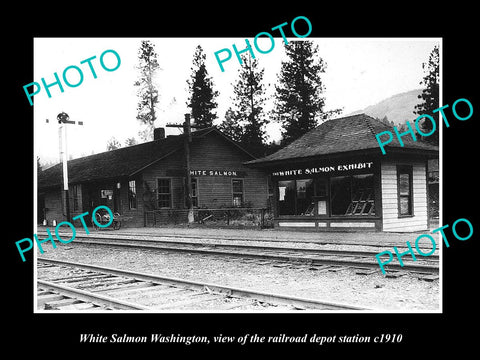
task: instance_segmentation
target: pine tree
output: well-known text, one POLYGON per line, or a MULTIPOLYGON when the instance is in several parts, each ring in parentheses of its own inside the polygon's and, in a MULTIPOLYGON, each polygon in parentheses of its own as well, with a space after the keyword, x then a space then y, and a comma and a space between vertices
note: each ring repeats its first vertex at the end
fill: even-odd
POLYGON ((230 107, 226 112, 223 120, 218 127, 222 132, 233 140, 241 143, 243 136, 243 129, 239 122, 236 114, 232 108, 230 107))
POLYGON ((242 65, 238 72, 238 78, 234 85, 234 102, 236 118, 240 120, 240 124, 243 128, 241 140, 242 144, 248 147, 253 147, 258 149, 262 148, 265 142, 265 126, 268 122, 263 113, 263 107, 266 99, 265 94, 265 87, 262 82, 264 73, 264 69, 258 69, 258 60, 252 60, 250 56, 242 56, 242 65))
POLYGON ((125 140, 125 146, 127 147, 132 146, 137 144, 137 142, 135 138, 134 137, 130 137, 125 140))
MULTIPOLYGON (((433 111, 439 107, 439 47, 435 46, 429 56, 428 64, 422 62, 422 68, 424 71, 425 75, 420 84, 425 86, 421 95, 418 95, 418 98, 423 100, 423 102, 415 106, 415 114, 420 115, 427 114, 433 117, 438 128, 439 124, 439 112, 433 113, 433 111)), ((429 133, 433 128, 431 121, 427 119, 420 122, 421 129, 423 133, 429 133)), ((433 134, 425 138, 426 140, 438 145, 439 141, 439 130, 437 129, 433 134)))
POLYGON ((216 114, 214 111, 218 106, 215 99, 218 95, 218 92, 213 90, 213 82, 211 77, 209 77, 205 64, 206 56, 201 46, 199 44, 195 51, 193 62, 192 73, 190 78, 187 82, 190 95, 186 105, 191 108, 191 115, 196 125, 202 128, 213 126, 213 120, 217 118, 216 114))
POLYGON ((154 121, 157 119, 155 111, 156 104, 158 103, 158 90, 155 85, 154 82, 155 75, 159 68, 157 57, 153 44, 149 41, 142 41, 138 53, 139 64, 137 68, 140 72, 138 80, 134 82, 134 87, 138 87, 137 91, 137 95, 139 99, 137 107, 137 120, 139 120, 141 124, 145 126, 145 129, 139 132, 139 135, 144 141, 151 140, 153 136, 154 121))
MULTIPOLYGON (((317 126, 319 120, 324 119, 329 115, 323 111, 325 99, 322 95, 324 88, 320 75, 325 72, 325 65, 323 59, 318 56, 319 48, 310 41, 293 41, 284 46, 288 60, 282 62, 280 73, 278 76, 278 83, 275 87, 276 91, 275 98, 275 108, 273 113, 277 121, 281 121, 282 127, 283 144, 287 144, 291 142, 317 126)), ((338 109, 333 112, 339 112, 338 109)))
POLYGON ((107 147, 107 151, 115 150, 121 148, 121 144, 116 138, 112 136, 108 141, 107 144, 106 149, 107 147))

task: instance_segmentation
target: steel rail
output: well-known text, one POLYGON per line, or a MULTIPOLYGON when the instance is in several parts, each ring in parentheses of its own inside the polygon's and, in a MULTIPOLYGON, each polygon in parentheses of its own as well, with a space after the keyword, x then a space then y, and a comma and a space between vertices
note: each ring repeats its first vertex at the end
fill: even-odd
MULTIPOLYGON (((244 298, 250 298, 269 303, 278 304, 291 305, 301 309, 343 310, 370 310, 370 309, 349 304, 326 301, 265 292, 221 285, 212 283, 206 283, 177 278, 154 275, 99 266, 42 258, 38 258, 37 261, 50 264, 73 267, 115 275, 129 277, 137 280, 160 284, 179 285, 185 288, 211 291, 233 297, 244 298)), ((152 307, 148 310, 154 310, 152 307)))
MULTIPOLYGON (((353 250, 321 249, 297 247, 268 246, 241 244, 209 243, 190 241, 178 241, 164 240, 142 239, 96 236, 80 235, 74 239, 85 239, 90 242, 92 238, 104 240, 108 240, 128 242, 134 243, 141 242, 155 244, 165 244, 172 245, 205 247, 222 248, 237 248, 249 250, 284 251, 300 252, 335 255, 356 256, 374 256, 379 253, 373 251, 353 250)), ((439 259, 438 255, 430 255, 429 259, 439 259)))
MULTIPOLYGON (((198 235, 172 234, 160 235, 156 233, 149 232, 138 235, 122 232, 122 230, 118 230, 113 233, 97 231, 89 231, 90 236, 95 235, 99 237, 115 239, 119 236, 126 236, 135 240, 154 241, 170 241, 168 240, 156 240, 144 239, 145 237, 164 238, 198 239, 212 239, 212 236, 208 234, 198 235)), ((297 243, 320 245, 326 245, 330 244, 339 245, 347 245, 366 246, 383 248, 391 246, 403 247, 403 244, 399 245, 398 243, 390 241, 380 243, 367 243, 355 241, 341 242, 323 239, 313 240, 299 238, 294 240, 297 243)), ((253 241, 266 242, 289 243, 293 241, 291 239, 285 240, 285 239, 262 237, 257 239, 253 239, 249 237, 234 237, 223 235, 214 235, 216 236, 215 240, 232 241, 253 241)), ((77 237, 86 237, 88 234, 83 235, 83 231, 81 232, 77 231, 77 237)), ((41 229, 37 234, 48 236, 48 234, 41 229)), ((71 236, 71 234, 64 234, 67 236, 71 236)))
POLYGON ((101 306, 113 307, 124 310, 147 310, 150 308, 136 304, 120 300, 107 296, 86 291, 66 286, 53 283, 48 281, 42 280, 37 279, 37 283, 43 286, 48 290, 52 290, 58 292, 63 295, 70 297, 86 302, 89 302, 101 306))
MULTIPOLYGON (((110 241, 88 240, 75 240, 71 243, 90 245, 110 246, 164 251, 185 252, 215 255, 271 259, 290 262, 299 262, 332 265, 349 266, 354 267, 379 268, 378 262, 326 258, 320 258, 291 254, 283 254, 267 253, 272 250, 267 247, 252 247, 259 252, 231 251, 227 250, 186 247, 163 246, 157 242, 153 245, 137 243, 144 240, 126 240, 132 242, 110 241), (261 250, 268 251, 262 253, 261 250)), ((403 266, 391 263, 384 266, 388 270, 400 270, 427 273, 439 273, 439 268, 435 266, 408 263, 403 266)), ((326 253, 330 250, 321 250, 320 248, 317 252, 319 255, 324 254, 349 257, 358 256, 368 256, 360 252, 336 250, 332 250, 332 253, 326 253)), ((300 253, 304 250, 300 248, 278 248, 279 251, 300 253)), ((208 244, 197 244, 203 246, 208 248, 208 244)))

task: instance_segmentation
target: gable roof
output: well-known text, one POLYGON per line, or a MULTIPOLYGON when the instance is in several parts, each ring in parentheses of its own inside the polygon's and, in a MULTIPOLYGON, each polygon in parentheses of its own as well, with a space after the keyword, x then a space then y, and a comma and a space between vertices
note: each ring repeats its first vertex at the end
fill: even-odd
MULTIPOLYGON (((185 134, 174 136, 169 136, 165 138, 127 147, 100 153, 68 161, 68 169, 69 183, 73 184, 78 183, 122 177, 130 177, 166 157, 180 150, 183 150, 185 134)), ((43 171, 38 173, 38 189, 60 185, 63 182, 62 173, 62 164, 60 163, 43 171)), ((254 159, 256 157, 253 156, 220 131, 214 127, 210 127, 192 132, 192 139, 203 137, 209 134, 215 134, 221 136, 226 140, 230 142, 254 159)))
MULTIPOLYGON (((375 135, 384 131, 391 131, 393 134, 393 141, 385 146, 387 155, 390 148, 402 148, 394 133, 393 127, 364 114, 358 114, 350 116, 328 120, 317 127, 278 151, 272 154, 262 158, 247 162, 246 164, 259 164, 286 160, 306 158, 317 156, 347 153, 354 151, 360 151, 365 152, 369 151, 376 152, 380 155, 381 151, 375 135)), ((421 152, 437 152, 439 147, 418 141, 413 141, 410 135, 402 137, 404 144, 403 149, 415 150, 421 152)))

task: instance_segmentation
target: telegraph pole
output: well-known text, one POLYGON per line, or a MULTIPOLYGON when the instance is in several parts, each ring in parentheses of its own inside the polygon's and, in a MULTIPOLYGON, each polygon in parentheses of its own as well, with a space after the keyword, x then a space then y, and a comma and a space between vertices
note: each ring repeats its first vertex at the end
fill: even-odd
POLYGON ((188 222, 189 224, 194 222, 194 218, 192 198, 191 173, 190 175, 190 144, 192 140, 191 133, 191 128, 198 128, 194 125, 191 125, 190 120, 190 114, 186 113, 185 116, 185 120, 182 125, 170 124, 165 125, 168 127, 175 127, 179 128, 182 127, 184 132, 184 148, 185 156, 186 178, 186 200, 188 211, 188 222))

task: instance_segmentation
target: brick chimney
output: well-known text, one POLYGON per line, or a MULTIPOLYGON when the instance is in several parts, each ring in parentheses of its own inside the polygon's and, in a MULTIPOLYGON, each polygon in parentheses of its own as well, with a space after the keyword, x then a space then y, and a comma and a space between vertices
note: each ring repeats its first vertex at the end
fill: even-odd
POLYGON ((154 131, 154 140, 158 140, 166 138, 165 137, 165 128, 161 128, 161 127, 159 128, 155 128, 154 131))

